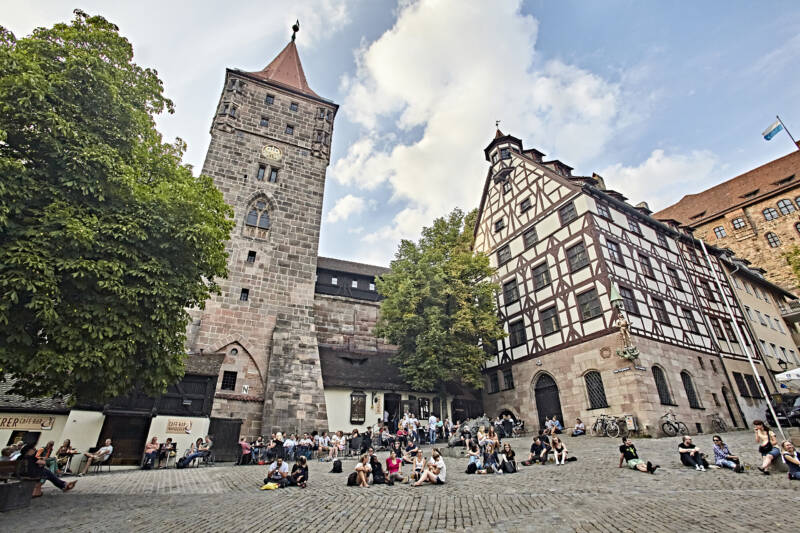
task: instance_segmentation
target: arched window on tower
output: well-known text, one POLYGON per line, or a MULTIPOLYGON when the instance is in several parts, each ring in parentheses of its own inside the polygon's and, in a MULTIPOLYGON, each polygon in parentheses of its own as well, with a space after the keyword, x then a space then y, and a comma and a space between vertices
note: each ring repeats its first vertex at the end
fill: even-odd
POLYGON ((661 405, 674 405, 670 393, 663 370, 657 366, 653 366, 652 371, 661 405))
POLYGON ((693 383, 692 379, 688 372, 684 370, 681 373, 681 378, 689 403, 690 407, 700 409, 701 406, 697 397, 695 389, 693 383))
POLYGON ((608 407, 604 387, 600 373, 596 371, 591 371, 586 373, 584 377, 590 404, 590 409, 595 409, 608 407))
POLYGON ((269 229, 270 225, 270 220, 267 208, 267 204, 265 200, 258 200, 253 204, 251 205, 246 218, 246 225, 260 228, 261 229, 269 229))

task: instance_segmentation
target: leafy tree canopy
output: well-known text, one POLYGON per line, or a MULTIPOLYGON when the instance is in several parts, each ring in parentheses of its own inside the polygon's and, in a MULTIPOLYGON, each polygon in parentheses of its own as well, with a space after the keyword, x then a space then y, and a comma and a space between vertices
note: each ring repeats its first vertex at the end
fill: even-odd
POLYGON ((0 26, 0 379, 14 378, 15 391, 29 396, 71 394, 76 401, 100 401, 129 392, 134 386, 147 393, 159 393, 183 375, 185 331, 189 320, 186 307, 200 306, 217 288, 211 279, 226 275, 225 243, 231 228, 231 213, 209 177, 193 177, 190 167, 181 164, 184 143, 164 144, 155 127, 154 115, 174 109, 155 71, 134 64, 132 45, 105 19, 76 11, 72 23, 37 29, 22 40, 0 26))
POLYGON ((391 272, 382 276, 376 282, 378 292, 384 297, 375 333, 400 347, 394 361, 399 367, 402 376, 412 387, 422 390, 441 389, 445 383, 455 382, 478 388, 482 387, 481 369, 489 356, 480 345, 483 339, 495 340, 506 336, 499 324, 495 300, 499 286, 489 280, 494 272, 485 254, 472 252, 473 232, 478 211, 473 211, 466 216, 457 208, 445 218, 436 219, 431 227, 424 228, 419 243, 402 240, 391 266, 391 272))

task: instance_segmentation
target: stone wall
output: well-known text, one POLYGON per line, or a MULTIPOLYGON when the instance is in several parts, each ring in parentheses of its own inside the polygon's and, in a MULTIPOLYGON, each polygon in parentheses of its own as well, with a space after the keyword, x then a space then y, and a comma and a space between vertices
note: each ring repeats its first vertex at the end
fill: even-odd
POLYGON ((316 294, 314 308, 318 343, 328 345, 348 345, 350 349, 362 351, 373 351, 391 349, 392 346, 374 336, 373 330, 377 321, 381 302, 374 302, 321 294, 316 294))

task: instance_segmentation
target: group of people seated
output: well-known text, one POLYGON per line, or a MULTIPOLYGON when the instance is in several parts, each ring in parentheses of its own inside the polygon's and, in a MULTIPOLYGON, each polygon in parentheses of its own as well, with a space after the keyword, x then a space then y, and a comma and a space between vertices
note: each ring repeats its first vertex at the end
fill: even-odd
POLYGON ((432 449, 430 458, 426 459, 421 450, 416 450, 413 455, 406 455, 402 459, 398 457, 395 449, 391 449, 386 460, 386 471, 384 472, 382 464, 371 447, 366 453, 362 454, 352 473, 348 476, 347 485, 351 486, 368 487, 372 484, 382 484, 407 483, 414 482, 412 486, 420 486, 425 483, 436 484, 444 484, 446 480, 446 465, 438 448, 432 449), (412 464, 408 477, 403 475, 402 468, 404 464, 412 464))
MULTIPOLYGON (((145 470, 156 468, 161 469, 166 468, 170 457, 175 457, 177 454, 177 444, 172 438, 168 438, 162 443, 157 442, 159 437, 155 436, 145 445, 144 456, 141 468, 145 470)), ((197 448, 198 442, 194 442, 190 447, 190 451, 197 448)), ((202 439, 197 440, 202 441, 202 439)))
POLYGON ((185 468, 190 465, 196 460, 208 460, 208 458, 212 456, 213 438, 209 435, 205 435, 205 439, 199 438, 193 443, 190 446, 183 457, 176 461, 176 468, 180 469, 185 468))

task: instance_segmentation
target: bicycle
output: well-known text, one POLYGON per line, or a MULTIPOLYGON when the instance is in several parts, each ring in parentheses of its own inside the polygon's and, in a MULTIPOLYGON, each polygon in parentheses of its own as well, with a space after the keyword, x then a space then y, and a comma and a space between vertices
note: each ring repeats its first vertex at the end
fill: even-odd
POLYGON ((660 418, 665 421, 661 425, 662 430, 666 435, 671 437, 675 436, 679 433, 682 435, 688 435, 689 433, 688 427, 682 422, 679 422, 671 409, 660 418))
POLYGON ((715 433, 721 433, 729 431, 725 422, 718 413, 711 414, 711 427, 715 433))
POLYGON ((596 419, 590 429, 591 436, 607 436, 613 438, 619 437, 620 429, 615 418, 605 414, 601 414, 596 419))

